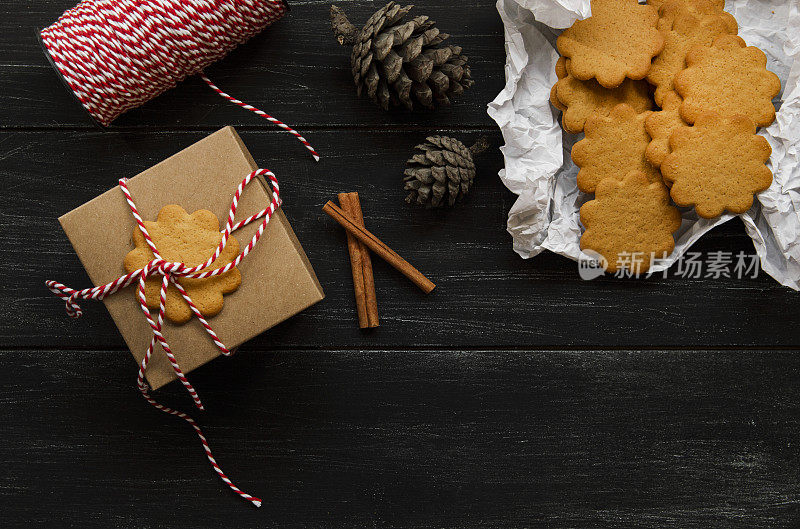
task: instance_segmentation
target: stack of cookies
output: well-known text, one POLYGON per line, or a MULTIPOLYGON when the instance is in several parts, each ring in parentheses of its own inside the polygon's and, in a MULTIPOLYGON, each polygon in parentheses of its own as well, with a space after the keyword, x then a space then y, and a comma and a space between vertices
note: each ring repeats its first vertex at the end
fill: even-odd
POLYGON ((766 139, 756 135, 757 128, 769 125, 776 118, 772 100, 780 91, 780 79, 766 68, 766 55, 756 47, 748 47, 739 36, 735 18, 724 10, 724 0, 651 0, 645 5, 633 0, 591 0, 592 17, 576 22, 559 36, 556 44, 561 55, 555 66, 558 81, 551 90, 551 104, 562 112, 562 126, 566 132, 586 134, 572 149, 572 159, 580 169, 576 179, 579 190, 596 196, 581 207, 580 214, 585 230, 580 242, 581 250, 592 250, 603 256, 611 273, 625 267, 635 274, 647 271, 654 259, 667 257, 674 249, 674 233, 681 226, 681 216, 676 206, 693 207, 702 218, 714 218, 726 212, 743 213, 752 206, 754 195, 770 187, 773 177, 766 164, 772 151, 766 139))

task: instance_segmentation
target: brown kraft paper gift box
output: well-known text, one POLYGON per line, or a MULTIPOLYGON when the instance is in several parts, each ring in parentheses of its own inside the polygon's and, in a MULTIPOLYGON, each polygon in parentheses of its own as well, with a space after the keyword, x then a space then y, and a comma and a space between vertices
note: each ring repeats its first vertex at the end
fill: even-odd
MULTIPOLYGON (((209 322, 224 344, 232 349, 323 299, 324 293, 306 256, 282 210, 277 209, 258 243, 239 265, 243 280, 237 291, 225 295, 223 310, 209 322)), ((233 127, 225 127, 129 180, 128 185, 143 220, 154 220, 163 205, 178 204, 190 213, 199 209, 207 209, 216 214, 223 229, 235 189, 245 176, 258 167, 233 127)), ((136 225, 121 189, 116 187, 62 216, 59 220, 94 285, 105 284, 124 274, 123 258, 133 248, 132 233, 136 225)), ((150 342, 152 332, 135 297, 135 284, 105 298, 104 302, 137 362, 141 361, 150 342)), ((197 319, 193 319, 182 326, 165 321, 163 333, 183 370, 186 374, 221 354, 197 319)), ((245 186, 235 218, 239 220, 268 207, 272 194, 265 181, 260 178, 245 186)), ((176 378, 162 349, 157 345, 146 373, 147 380, 154 390, 176 378)), ((260 224, 260 219, 233 233, 243 249, 260 224)))

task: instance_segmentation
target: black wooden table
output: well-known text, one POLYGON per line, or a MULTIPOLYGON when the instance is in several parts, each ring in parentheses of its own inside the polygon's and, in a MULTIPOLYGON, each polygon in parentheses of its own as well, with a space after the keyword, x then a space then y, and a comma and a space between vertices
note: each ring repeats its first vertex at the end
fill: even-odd
MULTIPOLYGON (((504 224, 515 197, 497 179, 503 158, 496 148, 479 162, 479 177, 468 201, 449 212, 414 210, 404 204, 400 172, 413 146, 431 132, 454 134, 467 142, 486 132, 498 148, 503 140, 484 110, 505 83, 502 27, 491 0, 423 2, 416 10, 430 15, 468 53, 477 85, 450 109, 434 113, 385 113, 355 96, 349 71, 349 54, 330 37, 326 1, 293 2, 291 14, 208 71, 213 79, 232 93, 298 127, 320 151, 324 160, 316 165, 292 139, 244 110, 226 104, 195 78, 119 120, 108 130, 97 129, 59 83, 38 46, 35 29, 49 24, 75 0, 0 1, 0 235, 3 247, 0 289, 0 514, 3 526, 158 527, 424 527, 797 527, 800 523, 800 416, 797 294, 763 274, 754 279, 652 278, 648 280, 580 280, 574 262, 549 253, 524 261, 514 253, 504 224), (190 375, 209 408, 201 420, 223 467, 246 489, 265 499, 259 511, 236 499, 212 473, 190 428, 148 407, 134 387, 135 365, 101 303, 85 302, 85 317, 73 322, 42 283, 50 277, 76 287, 90 284, 56 217, 228 123, 235 125, 258 162, 280 174, 286 211, 327 293, 326 300, 246 344, 234 359, 219 359, 190 375), (344 234, 320 209, 337 191, 359 191, 369 227, 439 284, 428 298, 383 262, 374 262, 382 326, 369 334, 358 331, 344 234)), ((706 235, 695 249, 754 253, 741 223, 736 219, 706 235)), ((166 387, 158 396, 166 403, 191 408, 181 387, 166 387)), ((345 2, 352 19, 362 21, 381 3, 345 2)))

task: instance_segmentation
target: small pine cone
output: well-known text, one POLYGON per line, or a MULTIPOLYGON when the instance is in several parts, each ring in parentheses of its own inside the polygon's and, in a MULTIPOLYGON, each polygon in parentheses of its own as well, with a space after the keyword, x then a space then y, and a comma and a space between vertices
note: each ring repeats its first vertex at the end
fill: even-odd
POLYGON ((450 104, 451 99, 458 96, 473 85, 470 69, 460 47, 451 45, 439 46, 450 36, 436 29, 435 23, 426 16, 419 16, 403 21, 413 6, 401 6, 392 1, 371 16, 360 31, 353 26, 339 7, 332 4, 330 12, 331 24, 339 44, 352 44, 351 64, 352 72, 359 96, 365 93, 377 104, 386 110, 401 105, 410 110, 418 105, 429 109, 450 104))
POLYGON ((405 202, 432 208, 448 205, 452 206, 470 191, 476 172, 473 157, 488 149, 488 140, 484 136, 469 149, 459 140, 444 136, 432 136, 426 138, 426 142, 415 147, 418 152, 408 162, 408 167, 404 174, 405 190, 409 192, 405 202))

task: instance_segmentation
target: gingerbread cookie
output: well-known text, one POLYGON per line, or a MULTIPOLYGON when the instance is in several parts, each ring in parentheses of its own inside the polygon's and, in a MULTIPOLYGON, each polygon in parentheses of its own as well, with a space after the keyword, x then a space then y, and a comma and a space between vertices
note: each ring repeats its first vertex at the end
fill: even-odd
POLYGON ((756 135, 756 125, 747 117, 740 115, 725 117, 712 113, 704 113, 697 116, 694 127, 679 128, 671 134, 669 144, 672 152, 662 161, 661 170, 665 181, 672 184, 670 193, 677 206, 694 206, 700 217, 711 218, 719 216, 726 210, 732 213, 744 213, 752 206, 754 193, 758 193, 768 188, 772 181, 772 174, 765 164, 771 155, 771 147, 765 138, 756 135))
POLYGON ((592 16, 584 20, 579 20, 561 33, 557 40, 558 51, 564 56, 571 59, 571 74, 582 81, 594 78, 604 87, 611 88, 619 86, 626 78, 642 79, 649 73, 652 58, 659 54, 664 46, 664 38, 656 28, 659 13, 651 6, 641 5, 635 0, 591 0, 591 8, 592 16))
POLYGON ((746 42, 737 36, 726 35, 716 38, 711 47, 695 46, 686 55, 687 68, 677 74, 673 82, 676 90, 684 100, 681 107, 681 116, 687 123, 694 123, 700 114, 711 111, 726 116, 741 114, 748 116, 759 126, 767 126, 775 120, 775 110, 771 100, 780 92, 781 85, 777 76, 766 69, 767 58, 759 48, 746 46, 746 42))
POLYGON ((685 59, 689 50, 696 45, 710 46, 717 36, 727 34, 736 35, 738 26, 733 16, 720 10, 709 0, 670 0, 662 6, 658 27, 665 39, 664 49, 653 61, 647 80, 657 87, 654 96, 657 104, 662 107, 665 95, 673 90, 673 80, 676 74, 686 68, 685 59))
POLYGON ((669 139, 672 132, 679 129, 688 127, 680 116, 680 107, 683 100, 674 92, 669 92, 663 102, 663 110, 651 113, 645 120, 645 128, 651 139, 645 153, 646 158, 652 165, 659 167, 670 151, 669 144, 669 139))
MULTIPOLYGON (((181 262, 190 267, 204 263, 215 251, 222 238, 218 219, 211 211, 199 210, 190 215, 179 205, 166 205, 160 211, 156 221, 145 221, 145 227, 163 259, 173 262, 181 262)), ((223 309, 223 295, 235 291, 241 283, 241 276, 237 267, 223 274, 203 279, 183 278, 177 279, 202 314, 207 317, 214 316, 223 309)), ((133 233, 134 248, 124 258, 124 269, 129 273, 141 268, 155 257, 148 246, 140 229, 136 226, 133 233)), ((190 321, 192 314, 188 305, 174 285, 170 285, 167 291, 165 316, 171 321, 179 324, 190 321)), ((217 260, 207 270, 221 268, 234 260, 240 251, 238 242, 232 235, 217 260)), ((145 292, 147 304, 151 309, 159 309, 159 297, 162 280, 161 276, 147 278, 145 292)))
POLYGON ((603 256, 607 262, 607 271, 613 273, 623 267, 638 275, 649 269, 653 259, 666 258, 674 248, 673 233, 682 225, 679 211, 669 204, 669 193, 662 182, 650 182, 643 172, 633 171, 620 180, 614 178, 604 180, 597 186, 595 199, 584 204, 580 209, 580 221, 586 229, 580 240, 580 250, 592 250, 603 256))
POLYGON ((617 105, 625 103, 633 107, 637 113, 652 109, 652 101, 649 94, 649 87, 645 80, 636 81, 627 79, 617 88, 609 89, 602 87, 596 80, 580 81, 571 74, 571 61, 567 60, 565 64, 566 76, 557 82, 555 91, 557 99, 565 108, 562 118, 562 126, 568 133, 582 133, 587 118, 595 112, 606 115, 617 105))
POLYGON ((642 172, 650 182, 661 182, 661 176, 657 168, 647 161, 645 155, 650 139, 645 129, 645 120, 652 112, 637 113, 630 105, 622 104, 613 108, 609 115, 593 114, 586 122, 584 129, 585 137, 574 145, 571 156, 575 164, 580 167, 577 177, 578 188, 584 192, 593 193, 600 182, 608 178, 619 180, 634 170, 642 172))

